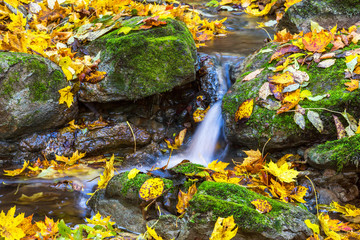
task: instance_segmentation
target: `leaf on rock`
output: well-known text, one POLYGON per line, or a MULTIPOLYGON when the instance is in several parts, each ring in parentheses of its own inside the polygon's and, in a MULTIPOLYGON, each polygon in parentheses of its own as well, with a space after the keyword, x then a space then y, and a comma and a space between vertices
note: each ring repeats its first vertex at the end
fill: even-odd
POLYGON ((212 162, 208 164, 207 169, 214 170, 212 171, 219 172, 225 172, 225 168, 230 164, 228 163, 223 162, 216 160, 212 161, 212 162))
POLYGON ((59 105, 60 104, 66 103, 68 108, 71 106, 74 100, 74 95, 71 91, 71 86, 68 86, 58 91, 60 95, 59 101, 59 105))
POLYGON ((272 210, 272 206, 271 205, 267 200, 257 199, 251 202, 251 204, 253 204, 258 212, 259 212, 263 214, 263 213, 267 213, 271 211, 272 210))
POLYGON ((9 176, 15 176, 19 175, 24 172, 24 170, 28 167, 29 163, 29 161, 24 161, 23 167, 21 169, 9 170, 4 170, 4 175, 9 176))
POLYGON ((348 87, 345 89, 351 92, 357 89, 359 89, 359 80, 351 80, 351 82, 347 82, 343 84, 346 84, 344 85, 348 87))
POLYGON ((274 41, 277 42, 281 43, 285 43, 293 39, 295 37, 289 32, 288 32, 286 28, 282 30, 277 32, 276 33, 274 37, 274 41))
POLYGON ((165 139, 164 140, 167 144, 168 148, 173 149, 178 149, 182 144, 186 134, 187 129, 186 128, 181 131, 180 132, 175 138, 172 144, 169 140, 165 139))
POLYGON ((274 162, 270 161, 265 167, 264 165, 264 169, 276 177, 281 181, 286 183, 295 182, 295 179, 299 173, 298 171, 291 169, 290 168, 287 162, 286 162, 279 167, 274 162))
POLYGON ((230 217, 224 218, 218 217, 218 218, 215 224, 214 229, 211 235, 210 240, 229 240, 235 237, 235 236, 237 232, 238 228, 235 223, 234 220, 233 216, 228 216, 230 217))
POLYGON ((152 228, 147 225, 146 226, 147 232, 153 239, 158 240, 163 240, 163 238, 158 235, 155 230, 155 229, 152 228))
POLYGON ((294 122, 303 130, 305 130, 305 118, 301 113, 297 112, 295 112, 294 117, 294 122))
POLYGON ((307 117, 312 124, 320 133, 322 132, 324 127, 323 128, 323 123, 321 119, 319 114, 316 112, 309 110, 307 114, 307 117))
POLYGON ((259 68, 261 69, 258 69, 245 76, 242 81, 248 81, 252 80, 264 70, 264 68, 259 68))
POLYGON ((124 33, 126 36, 133 28, 128 26, 124 26, 122 27, 118 30, 117 34, 124 33))
POLYGON ((116 223, 110 221, 111 217, 112 216, 102 217, 101 215, 98 211, 97 214, 92 217, 91 219, 87 218, 86 217, 86 221, 90 224, 103 226, 107 226, 109 224, 113 225, 116 223))
POLYGON ((338 139, 342 139, 342 138, 346 137, 346 133, 345 129, 343 125, 337 116, 333 115, 334 120, 337 132, 337 137, 338 139))
POLYGON ((146 180, 142 185, 139 191, 140 198, 143 200, 148 201, 154 199, 158 197, 163 193, 164 187, 164 183, 162 179, 160 178, 153 178, 146 180))
POLYGON ((159 21, 159 16, 155 16, 157 17, 150 17, 143 20, 141 21, 146 24, 143 25, 139 27, 141 28, 138 29, 148 29, 153 27, 154 26, 166 25, 167 24, 166 21, 159 21))
POLYGON ((106 188, 106 187, 108 183, 114 175, 114 173, 115 169, 113 163, 114 165, 114 153, 108 162, 106 160, 105 167, 104 171, 102 175, 100 175, 100 179, 97 184, 98 184, 98 189, 102 189, 106 188))
POLYGON ((184 193, 184 192, 180 190, 178 194, 178 202, 176 206, 177 210, 178 213, 181 214, 185 213, 186 210, 189 206, 189 202, 193 197, 197 191, 196 184, 195 182, 190 188, 189 188, 187 193, 184 193))
POLYGON ((139 170, 135 168, 133 168, 128 174, 128 179, 132 179, 135 178, 140 171, 141 170, 139 170))
POLYGON ((301 52, 301 50, 298 46, 292 45, 288 45, 283 47, 282 47, 275 52, 271 57, 270 61, 268 62, 270 63, 274 60, 278 59, 282 57, 287 54, 292 53, 296 53, 301 52))
POLYGON ((290 7, 295 4, 302 1, 303 0, 286 0, 285 5, 284 3, 285 9, 284 11, 286 12, 289 8, 290 7))
POLYGON ((254 104, 254 99, 251 98, 244 101, 238 108, 235 114, 235 122, 240 123, 240 124, 243 123, 247 122, 251 115, 253 110, 254 104))
POLYGON ((277 74, 273 76, 268 78, 269 82, 275 84, 279 84, 281 85, 294 83, 294 77, 293 73, 289 72, 287 72, 283 73, 277 74))
POLYGON ((262 86, 259 91, 259 97, 264 100, 266 100, 267 97, 271 95, 272 95, 272 93, 269 86, 269 82, 265 82, 262 86))
POLYGON ((319 32, 318 33, 314 31, 315 32, 310 32, 304 35, 304 36, 302 39, 302 43, 303 43, 306 50, 313 52, 324 52, 327 45, 331 42, 332 38, 332 35, 328 32, 323 30, 319 32))
POLYGON ((193 116, 194 122, 202 122, 204 119, 206 115, 210 108, 210 106, 208 106, 205 110, 201 108, 198 108, 195 112, 194 110, 193 116))
POLYGON ((325 60, 321 62, 317 65, 317 67, 324 68, 328 68, 334 65, 336 60, 337 59, 329 59, 325 60))
POLYGON ((293 92, 287 93, 284 94, 284 97, 282 101, 282 106, 278 111, 277 109, 277 114, 280 114, 288 111, 292 109, 299 103, 300 99, 300 89, 297 89, 297 90, 293 92))
POLYGON ((304 221, 307 227, 311 229, 314 233, 318 234, 320 233, 320 229, 319 225, 311 223, 312 222, 308 219, 307 219, 304 221))

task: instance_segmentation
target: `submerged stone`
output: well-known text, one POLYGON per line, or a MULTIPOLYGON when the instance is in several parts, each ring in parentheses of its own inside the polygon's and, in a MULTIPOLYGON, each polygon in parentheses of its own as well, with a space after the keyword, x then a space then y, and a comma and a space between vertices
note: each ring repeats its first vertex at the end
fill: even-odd
POLYGON ((68 85, 63 73, 58 65, 49 60, 39 56, 24 53, 0 52, 0 116, 2 117, 0 125, 0 139, 5 139, 12 138, 42 130, 58 127, 73 119, 77 112, 77 105, 76 96, 73 105, 69 108, 64 104, 59 104, 58 100, 60 96, 58 91, 68 85))
MULTIPOLYGON (((96 84, 84 83, 79 94, 82 101, 89 102, 105 102, 121 100, 133 100, 143 98, 158 93, 166 92, 176 87, 195 80, 195 66, 197 61, 195 44, 191 34, 184 23, 178 21, 173 19, 164 19, 168 23, 160 27, 153 27, 147 30, 133 30, 125 36, 123 33, 118 35, 116 30, 90 43, 88 49, 93 56, 100 52, 100 59, 99 70, 108 72, 107 78, 96 84)), ((137 23, 145 18, 142 17, 135 17, 122 23, 123 26, 130 26, 135 27, 137 23)))

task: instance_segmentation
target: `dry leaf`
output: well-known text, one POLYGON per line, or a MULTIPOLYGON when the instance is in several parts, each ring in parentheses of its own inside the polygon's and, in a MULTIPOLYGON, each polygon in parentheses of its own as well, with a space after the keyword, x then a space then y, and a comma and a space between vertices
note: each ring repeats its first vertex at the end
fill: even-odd
POLYGON ((333 115, 334 120, 337 132, 337 137, 338 139, 342 139, 342 138, 346 137, 346 132, 344 127, 341 122, 337 116, 333 115))
POLYGON ((322 68, 327 68, 333 66, 335 63, 336 59, 327 59, 329 60, 325 60, 321 62, 316 66, 322 68))
POLYGON ((346 84, 344 85, 348 87, 345 89, 351 92, 357 89, 359 89, 359 80, 351 80, 351 82, 344 83, 346 84))
POLYGON ((140 198, 146 201, 148 201, 154 199, 158 197, 163 193, 164 187, 164 183, 162 179, 160 178, 153 178, 146 180, 142 185, 139 191, 140 198))
POLYGON ((235 114, 235 122, 240 123, 245 123, 250 117, 252 113, 254 105, 254 99, 246 99, 238 108, 238 109, 235 114))
POLYGON ((237 232, 238 228, 235 223, 234 220, 233 216, 228 216, 230 217, 224 218, 218 217, 218 218, 215 224, 214 229, 211 235, 210 240, 229 240, 235 237, 235 236, 237 232))
POLYGON ((272 210, 272 206, 271 205, 267 200, 257 199, 251 202, 255 207, 257 211, 263 214, 263 213, 267 213, 271 211, 272 210))
POLYGON ((264 68, 259 68, 261 69, 258 69, 245 76, 242 81, 248 81, 252 80, 264 70, 264 68))
POLYGON ((269 86, 269 82, 265 82, 262 86, 259 91, 259 97, 264 100, 266 100, 267 97, 271 95, 272 95, 272 93, 269 86))

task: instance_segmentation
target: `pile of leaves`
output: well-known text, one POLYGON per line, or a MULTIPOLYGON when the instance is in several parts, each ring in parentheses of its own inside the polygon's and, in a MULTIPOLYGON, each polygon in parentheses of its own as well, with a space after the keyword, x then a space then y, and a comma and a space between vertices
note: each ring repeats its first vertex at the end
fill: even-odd
MULTIPOLYGON (((217 35, 224 35, 226 31, 223 22, 227 19, 212 21, 201 18, 199 14, 187 5, 166 5, 147 4, 130 0, 117 1, 113 0, 45 0, 41 1, 23 0, 0 1, 0 50, 35 54, 45 57, 58 64, 62 69, 68 81, 97 83, 106 77, 106 72, 97 71, 100 56, 89 56, 84 46, 89 42, 98 38, 110 31, 118 30, 118 34, 127 34, 131 31, 143 31, 150 28, 166 24, 166 21, 160 19, 173 18, 181 20, 186 24, 198 46, 205 46, 205 41, 213 39, 217 35), (140 16, 149 17, 138 23, 136 27, 122 26, 123 19, 134 16, 140 16)), ((74 95, 78 90, 78 85, 74 84, 59 90, 61 96, 59 100, 60 104, 66 103, 69 108, 72 104, 74 95)))
MULTIPOLYGON (((266 68, 267 70, 271 70, 276 74, 268 76, 268 81, 261 86, 256 103, 260 106, 264 107, 270 110, 276 110, 276 114, 280 114, 288 112, 294 112, 294 121, 301 129, 305 129, 305 115, 319 132, 323 131, 323 124, 319 114, 315 109, 308 109, 301 107, 301 101, 305 100, 312 101, 320 101, 330 96, 326 94, 315 96, 306 88, 310 82, 315 80, 310 78, 306 71, 299 70, 303 66, 309 67, 315 65, 319 68, 327 68, 333 66, 336 61, 345 61, 344 78, 351 80, 345 84, 348 91, 354 91, 359 89, 360 69, 359 58, 360 48, 357 47, 360 39, 360 30, 355 26, 345 29, 338 30, 336 26, 329 30, 324 29, 316 23, 312 21, 311 28, 311 32, 291 35, 286 29, 276 33, 274 42, 279 44, 277 50, 272 55, 266 68), (351 50, 341 51, 348 46, 351 50)), ((338 139, 360 133, 360 125, 356 119, 346 112, 338 112, 323 108, 318 110, 323 110, 343 116, 349 125, 345 129, 336 115, 333 115, 338 134, 338 139)), ((248 99, 240 105, 235 115, 235 120, 240 123, 246 122, 250 118, 253 108, 255 99, 248 99)), ((254 71, 243 78, 242 81, 250 81, 257 77, 265 68, 261 68, 254 71)))

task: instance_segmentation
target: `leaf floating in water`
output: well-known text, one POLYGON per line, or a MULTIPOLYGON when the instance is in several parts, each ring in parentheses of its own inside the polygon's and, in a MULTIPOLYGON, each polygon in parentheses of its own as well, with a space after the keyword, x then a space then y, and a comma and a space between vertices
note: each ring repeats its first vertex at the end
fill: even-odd
POLYGON ((141 187, 139 191, 140 198, 146 201, 148 201, 154 199, 158 197, 163 193, 164 187, 164 183, 162 179, 160 178, 153 178, 146 180, 141 187))
POLYGON ((317 112, 311 111, 309 110, 307 114, 307 117, 309 120, 313 125, 320 133, 322 132, 324 127, 323 128, 323 123, 321 119, 319 114, 317 112))
POLYGON ((241 104, 235 114, 235 121, 238 123, 243 123, 247 122, 251 115, 253 110, 254 103, 254 99, 247 99, 241 104))

